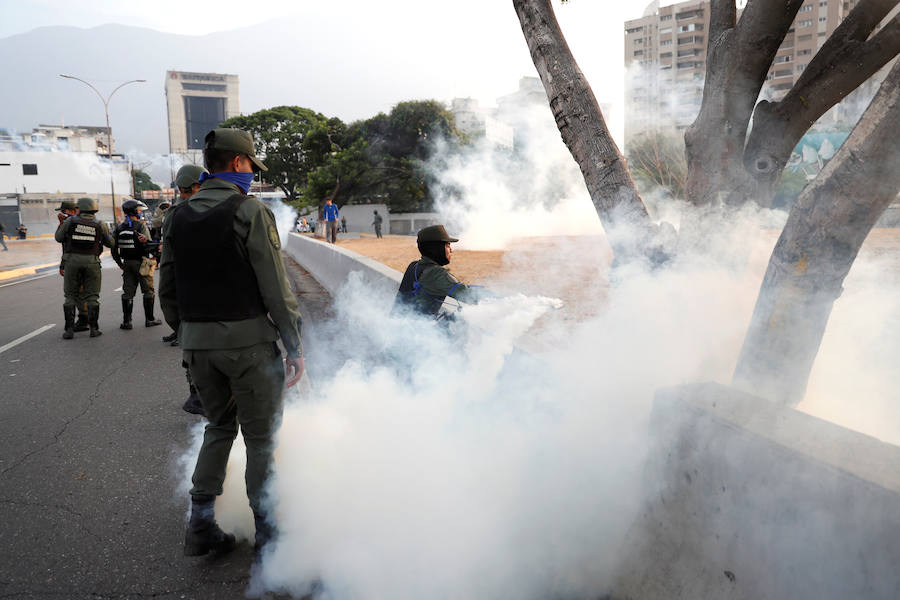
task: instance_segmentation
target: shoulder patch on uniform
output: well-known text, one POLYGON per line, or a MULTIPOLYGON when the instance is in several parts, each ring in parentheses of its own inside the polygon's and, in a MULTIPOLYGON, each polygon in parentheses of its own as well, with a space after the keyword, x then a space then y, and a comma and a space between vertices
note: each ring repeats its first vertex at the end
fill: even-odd
POLYGON ((274 224, 269 224, 267 228, 267 232, 269 240, 273 247, 277 250, 281 249, 280 241, 277 229, 274 224))

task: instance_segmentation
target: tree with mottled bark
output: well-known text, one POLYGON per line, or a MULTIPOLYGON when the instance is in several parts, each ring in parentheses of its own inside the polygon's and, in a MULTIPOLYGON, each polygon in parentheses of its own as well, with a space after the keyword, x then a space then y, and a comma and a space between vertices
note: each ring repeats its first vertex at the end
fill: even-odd
MULTIPOLYGON (((766 206, 771 200, 780 174, 797 142, 816 120, 900 53, 900 19, 895 16, 873 35, 880 22, 897 6, 898 0, 861 0, 818 52, 788 94, 781 101, 756 103, 771 64, 804 0, 748 0, 738 22, 735 0, 711 0, 710 33, 701 113, 685 134, 687 166, 686 199, 697 205, 742 204, 752 199, 766 206)), ((770 262, 735 375, 735 382, 789 405, 800 401, 835 298, 868 232, 900 187, 900 170, 885 168, 897 160, 896 65, 849 139, 794 206, 770 262)), ((567 45, 548 0, 512 0, 560 132, 585 177, 594 204, 607 232, 624 221, 643 223, 650 219, 612 140, 588 85, 567 45)))

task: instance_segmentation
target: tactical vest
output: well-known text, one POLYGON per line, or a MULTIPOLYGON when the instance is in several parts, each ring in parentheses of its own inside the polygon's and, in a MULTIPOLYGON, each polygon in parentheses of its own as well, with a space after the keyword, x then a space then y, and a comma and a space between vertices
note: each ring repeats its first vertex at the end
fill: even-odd
POLYGON ((101 243, 102 230, 99 222, 93 219, 87 219, 77 215, 68 218, 72 219, 72 223, 67 232, 67 236, 66 251, 71 253, 91 255, 95 255, 99 256, 101 252, 101 243))
POLYGON ((143 258, 145 249, 144 244, 140 242, 137 236, 139 232, 135 228, 134 223, 129 224, 127 219, 119 224, 116 229, 116 244, 119 255, 126 260, 140 260, 143 258))
POLYGON ((256 317, 267 313, 259 289, 256 277, 243 246, 234 230, 234 219, 237 210, 247 197, 241 194, 236 194, 205 212, 196 211, 187 201, 171 217, 170 241, 174 250, 177 300, 181 320, 190 322, 235 321, 256 317))
POLYGON ((400 306, 405 306, 416 310, 424 315, 436 316, 442 306, 445 297, 435 297, 428 294, 424 291, 418 281, 419 277, 428 269, 424 267, 420 267, 419 260, 411 262, 404 273, 395 301, 394 312, 400 306))

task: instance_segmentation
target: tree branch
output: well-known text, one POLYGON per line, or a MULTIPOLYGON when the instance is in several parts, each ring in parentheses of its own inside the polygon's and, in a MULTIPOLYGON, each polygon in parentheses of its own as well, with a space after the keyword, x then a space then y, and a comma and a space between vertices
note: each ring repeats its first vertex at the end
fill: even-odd
POLYGON ((714 45, 723 33, 729 30, 733 30, 736 25, 736 5, 735 0, 711 0, 710 5, 710 27, 708 43, 710 47, 714 45))
POLYGON ((886 14, 896 5, 897 0, 868 0, 858 4, 816 54, 796 83, 781 101, 772 103, 765 101, 760 102, 754 114, 754 127, 750 134, 744 157, 744 165, 751 174, 776 180, 787 161, 793 149, 805 133, 821 116, 884 66, 900 52, 900 18, 894 18, 875 35, 868 39, 872 31, 886 14))
POLYGON ((895 168, 900 156, 900 146, 896 140, 896 125, 900 120, 900 62, 896 62, 864 114, 838 152, 800 196, 792 208, 784 229, 772 253, 734 376, 734 384, 762 396, 793 405, 801 400, 835 300, 863 242, 881 214, 896 197, 900 182, 900 169, 895 168))
POLYGON ((608 232, 615 225, 626 222, 653 225, 623 159, 609 132, 591 88, 572 55, 557 21, 549 0, 513 0, 530 53, 545 90, 561 136, 581 169, 591 198, 596 210, 608 232))

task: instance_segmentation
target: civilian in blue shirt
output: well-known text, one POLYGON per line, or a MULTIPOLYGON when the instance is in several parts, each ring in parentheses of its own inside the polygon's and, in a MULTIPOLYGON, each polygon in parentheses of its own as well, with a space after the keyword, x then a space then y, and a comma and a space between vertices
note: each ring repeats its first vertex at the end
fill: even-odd
POLYGON ((323 219, 325 223, 326 240, 333 244, 336 242, 336 237, 338 225, 338 221, 340 217, 338 207, 334 205, 332 198, 327 198, 323 210, 323 219))

